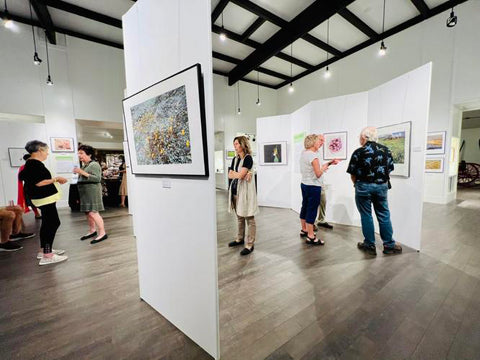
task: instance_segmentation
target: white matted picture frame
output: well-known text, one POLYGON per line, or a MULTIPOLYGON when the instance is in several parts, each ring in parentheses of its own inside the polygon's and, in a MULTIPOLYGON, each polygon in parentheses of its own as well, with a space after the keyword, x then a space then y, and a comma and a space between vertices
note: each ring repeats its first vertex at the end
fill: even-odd
POLYGON ((53 152, 75 152, 74 141, 74 139, 70 137, 51 137, 50 140, 50 150, 53 152))
POLYGON ((434 156, 430 156, 425 159, 425 172, 428 173, 443 173, 444 171, 444 157, 434 156))
POLYGON ((10 164, 11 167, 20 167, 26 162, 23 158, 24 155, 29 153, 24 149, 26 148, 17 147, 19 148, 14 147, 16 148, 8 148, 8 152, 9 156, 10 164))
POLYGON ((377 128, 378 134, 378 143, 382 144, 388 147, 391 151, 394 163, 394 171, 390 172, 390 176, 404 177, 408 178, 410 174, 411 134, 411 122, 403 122, 405 123, 394 124, 377 128))
POLYGON ((323 133, 325 140, 323 147, 323 159, 326 160, 340 159, 343 160, 347 159, 348 147, 347 148, 348 134, 346 131, 339 132, 323 133))
POLYGON ((132 173, 142 175, 156 175, 176 177, 209 177, 204 95, 203 82, 200 64, 195 64, 154 84, 123 100, 124 118, 132 173))
POLYGON ((267 166, 272 166, 287 165, 287 141, 279 141, 277 142, 262 143, 260 149, 260 165, 267 166))
POLYGON ((226 159, 229 159, 230 160, 234 158, 236 154, 235 155, 235 150, 233 149, 226 149, 225 151, 225 155, 226 159))
POLYGON ((446 138, 446 131, 439 131, 435 132, 428 132, 427 134, 426 149, 426 154, 428 155, 432 155, 445 154, 446 138))

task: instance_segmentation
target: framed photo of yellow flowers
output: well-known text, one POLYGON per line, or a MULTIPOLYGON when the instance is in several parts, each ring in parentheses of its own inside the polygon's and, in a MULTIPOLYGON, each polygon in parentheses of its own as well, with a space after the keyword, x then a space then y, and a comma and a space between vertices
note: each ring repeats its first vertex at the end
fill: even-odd
POLYGON ((131 164, 132 174, 171 176, 208 177, 208 163, 205 112, 203 83, 200 63, 196 64, 154 84, 123 100, 124 119, 131 164))

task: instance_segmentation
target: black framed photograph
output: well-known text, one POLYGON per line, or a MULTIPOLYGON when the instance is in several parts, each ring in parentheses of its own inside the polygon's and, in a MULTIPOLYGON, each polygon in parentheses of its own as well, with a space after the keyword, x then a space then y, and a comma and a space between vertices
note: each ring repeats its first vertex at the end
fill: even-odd
POLYGON ((137 174, 170 176, 205 177, 209 176, 203 81, 200 64, 196 64, 158 82, 123 100, 124 118, 132 173, 137 174))

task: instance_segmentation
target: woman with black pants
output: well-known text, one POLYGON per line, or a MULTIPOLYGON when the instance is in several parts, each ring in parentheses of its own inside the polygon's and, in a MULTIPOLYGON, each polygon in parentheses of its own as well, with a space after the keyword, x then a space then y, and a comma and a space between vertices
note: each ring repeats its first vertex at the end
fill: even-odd
POLYGON ((42 222, 40 230, 40 239, 42 251, 37 254, 37 259, 40 259, 39 265, 45 265, 57 263, 67 260, 67 256, 61 255, 66 251, 53 249, 53 242, 60 223, 56 206, 56 202, 62 197, 56 183, 65 184, 67 179, 60 177, 52 177, 50 172, 43 163, 47 158, 49 153, 48 145, 38 140, 34 140, 27 143, 25 148, 32 156, 26 161, 25 168, 19 173, 19 179, 25 183, 24 190, 35 206, 41 209, 42 213, 42 222))

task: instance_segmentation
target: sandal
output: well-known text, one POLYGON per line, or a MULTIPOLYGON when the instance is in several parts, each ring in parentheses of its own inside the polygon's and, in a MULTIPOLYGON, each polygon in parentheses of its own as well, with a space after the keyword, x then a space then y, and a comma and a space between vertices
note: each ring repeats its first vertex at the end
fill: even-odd
POLYGON ((325 241, 324 241, 320 239, 315 237, 313 238, 311 238, 307 236, 306 244, 307 242, 307 244, 316 246, 321 245, 325 245, 325 241))
POLYGON ((300 236, 303 237, 308 237, 308 232, 303 230, 300 231, 300 236))

